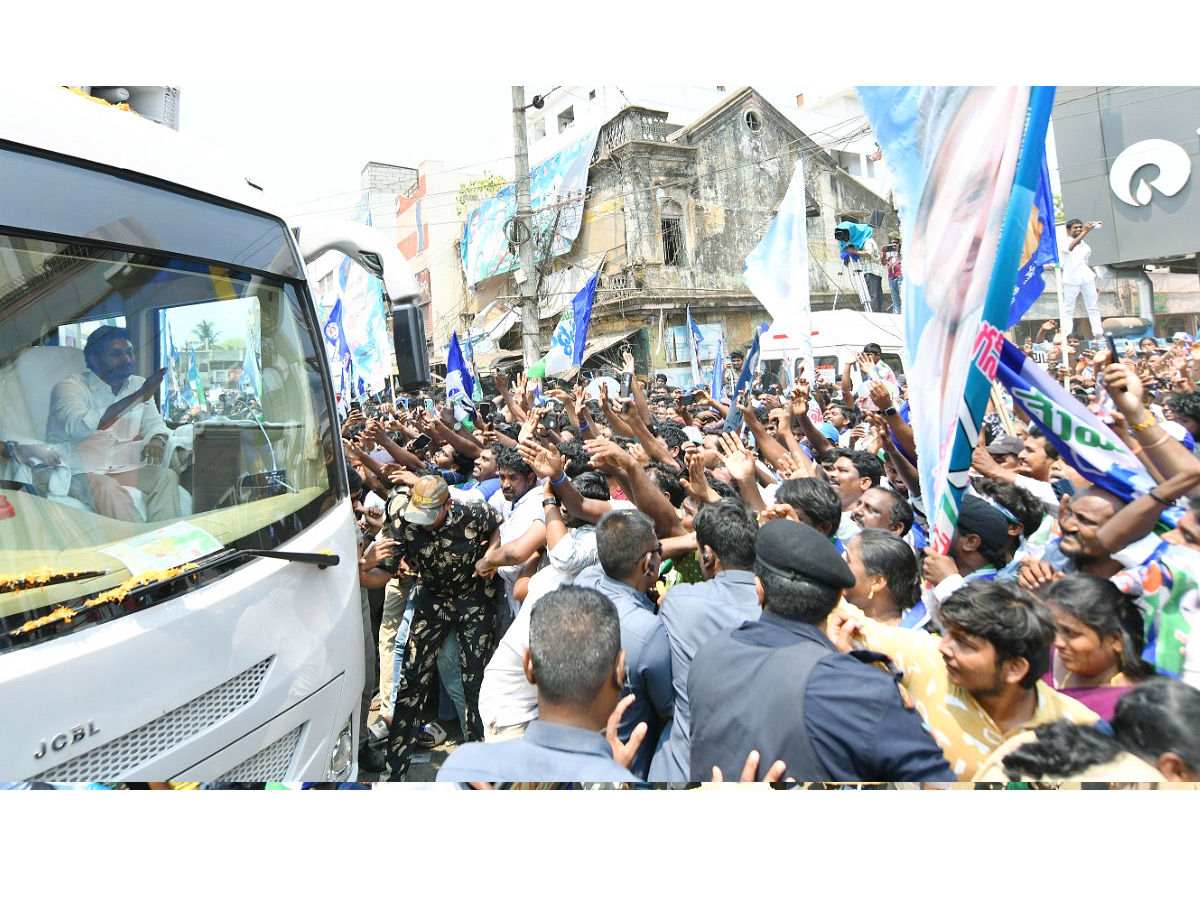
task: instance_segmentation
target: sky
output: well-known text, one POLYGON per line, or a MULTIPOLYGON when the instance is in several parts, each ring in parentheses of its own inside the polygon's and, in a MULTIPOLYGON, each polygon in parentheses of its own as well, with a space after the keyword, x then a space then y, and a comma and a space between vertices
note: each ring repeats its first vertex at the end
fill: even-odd
MULTIPOLYGON (((370 161, 417 168, 422 161, 441 161, 448 170, 513 177, 513 130, 511 85, 450 86, 440 85, 388 86, 223 86, 180 84, 179 131, 230 151, 246 163, 249 178, 279 198, 279 209, 294 225, 322 217, 341 217, 360 199, 360 171, 370 161), (238 126, 251 115, 255 126, 251 133, 238 126)), ((768 100, 783 108, 803 89, 813 98, 832 89, 755 85, 768 100)), ((528 99, 554 85, 532 84, 525 87, 528 99)))
POLYGON ((439 86, 221 86, 181 83, 178 130, 210 143, 219 143, 246 163, 250 178, 278 197, 282 214, 295 223, 351 209, 360 197, 360 172, 369 161, 416 168, 422 161, 442 161, 448 169, 463 168, 511 176, 513 145, 510 85, 463 87, 439 86), (252 118, 252 130, 240 126, 252 118))
MULTIPOLYGON (((512 175, 511 83, 526 84, 530 93, 557 84, 633 84, 823 85, 910 83, 997 83, 1032 80, 1053 83, 1145 83, 1145 56, 1113 30, 1105 16, 1084 12, 1069 17, 1033 0, 1014 0, 988 15, 986 42, 960 2, 917 0, 849 25, 838 5, 804 7, 754 0, 681 10, 670 4, 609 0, 602 8, 527 0, 513 9, 477 0, 419 6, 372 0, 348 6, 300 6, 281 13, 276 4, 178 0, 165 11, 158 1, 124 0, 119 13, 71 0, 54 5, 53 54, 35 39, 12 42, 0 67, 28 82, 78 84, 165 84, 181 86, 180 130, 219 145, 245 161, 252 180, 278 196, 282 213, 296 223, 351 208, 359 196, 359 173, 368 160, 414 167, 424 160, 512 175), (1055 39, 1060 25, 1070 24, 1070 41, 1055 39), (1033 34, 1040 38, 1032 52, 1023 51, 1033 34)), ((1183 29, 1155 32, 1154 82, 1171 83, 1164 60, 1192 58, 1183 29), (1186 53, 1171 57, 1176 41, 1186 53)), ((9 33, 39 35, 46 31, 45 10, 20 4, 5 14, 9 33)), ((1183 1, 1161 0, 1157 12, 1183 1)))

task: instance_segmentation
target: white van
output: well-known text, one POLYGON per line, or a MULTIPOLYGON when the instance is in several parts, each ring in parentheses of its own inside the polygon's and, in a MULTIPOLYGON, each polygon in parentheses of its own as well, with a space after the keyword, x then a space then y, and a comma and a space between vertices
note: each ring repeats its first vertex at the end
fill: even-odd
MULTIPOLYGON (((812 346, 814 362, 822 380, 837 384, 846 364, 854 361, 865 345, 875 343, 880 346, 882 358, 898 375, 905 371, 901 315, 845 309, 825 311, 816 311, 811 314, 812 346)), ((773 326, 760 339, 761 359, 767 372, 777 375, 783 360, 790 359, 797 369, 802 362, 801 343, 793 336, 773 326)), ((811 381, 811 372, 805 376, 811 381)))

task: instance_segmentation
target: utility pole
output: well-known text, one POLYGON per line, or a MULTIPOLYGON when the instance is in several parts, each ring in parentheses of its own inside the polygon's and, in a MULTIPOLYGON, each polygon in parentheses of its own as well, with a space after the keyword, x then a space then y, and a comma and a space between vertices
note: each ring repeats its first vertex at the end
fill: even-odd
POLYGON ((513 107, 514 157, 516 173, 517 205, 515 218, 507 227, 508 237, 518 245, 520 267, 516 279, 519 288, 522 335, 523 365, 527 369, 541 359, 539 317, 530 194, 529 166, 525 112, 525 90, 523 86, 513 86, 512 91, 513 107))

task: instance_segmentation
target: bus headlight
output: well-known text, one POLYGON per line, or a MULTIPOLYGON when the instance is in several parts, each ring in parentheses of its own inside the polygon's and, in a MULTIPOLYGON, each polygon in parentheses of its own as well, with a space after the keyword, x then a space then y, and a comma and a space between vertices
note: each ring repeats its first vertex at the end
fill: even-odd
POLYGON ((352 720, 348 720, 336 739, 330 755, 326 781, 339 782, 347 780, 351 775, 354 758, 353 747, 353 731, 352 720))

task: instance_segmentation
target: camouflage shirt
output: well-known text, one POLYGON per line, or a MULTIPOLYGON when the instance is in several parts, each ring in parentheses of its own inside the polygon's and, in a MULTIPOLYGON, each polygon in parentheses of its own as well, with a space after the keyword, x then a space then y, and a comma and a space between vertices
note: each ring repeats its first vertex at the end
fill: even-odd
POLYGON ((500 513, 485 503, 452 501, 445 519, 437 529, 431 531, 405 520, 401 514, 407 502, 407 495, 394 492, 388 501, 385 521, 381 536, 399 542, 391 558, 380 565, 394 574, 402 557, 414 571, 425 590, 442 599, 451 600, 470 597, 476 601, 493 600, 503 594, 503 583, 497 578, 482 579, 475 573, 475 564, 486 552, 491 536, 501 523, 500 513))

